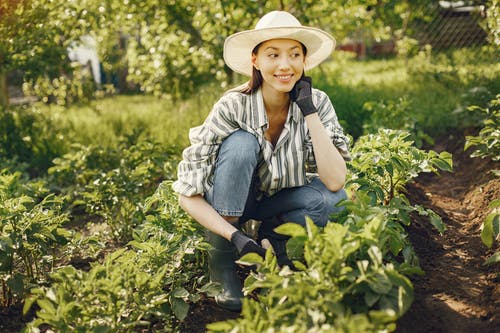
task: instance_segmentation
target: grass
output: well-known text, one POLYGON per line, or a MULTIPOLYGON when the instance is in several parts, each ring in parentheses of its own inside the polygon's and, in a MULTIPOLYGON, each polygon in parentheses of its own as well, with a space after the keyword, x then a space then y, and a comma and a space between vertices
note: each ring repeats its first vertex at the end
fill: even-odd
MULTIPOLYGON (((408 61, 398 58, 357 61, 347 54, 342 52, 335 53, 331 60, 310 72, 315 86, 325 91, 331 98, 340 120, 347 132, 356 138, 365 133, 364 124, 370 121, 370 114, 363 105, 368 102, 395 101, 404 96, 410 102, 407 112, 411 113, 417 127, 432 136, 436 136, 450 128, 467 126, 467 113, 462 112, 468 105, 483 104, 500 91, 500 64, 494 61, 494 56, 474 62, 469 59, 473 56, 467 49, 428 57, 423 53, 408 61), (483 91, 476 96, 470 91, 483 91)), ((120 136, 139 131, 145 136, 166 145, 182 148, 189 144, 188 137, 189 128, 200 124, 210 111, 212 106, 224 91, 219 85, 208 85, 188 100, 175 102, 150 96, 116 96, 95 100, 85 105, 76 105, 66 108, 36 104, 40 112, 46 113, 59 126, 72 134, 73 140, 85 144, 96 143, 107 146, 115 144, 120 136)))
POLYGON ((65 108, 61 106, 36 104, 34 107, 49 117, 58 128, 65 129, 72 134, 72 140, 84 144, 98 144, 104 146, 113 146, 118 142, 118 138, 137 131, 141 132, 142 136, 168 146, 185 147, 188 143, 188 134, 189 128, 199 125, 210 111, 211 107, 217 100, 219 93, 217 87, 211 86, 204 89, 191 99, 179 102, 150 96, 137 95, 133 96, 125 95, 102 98, 83 105, 73 105, 65 108))

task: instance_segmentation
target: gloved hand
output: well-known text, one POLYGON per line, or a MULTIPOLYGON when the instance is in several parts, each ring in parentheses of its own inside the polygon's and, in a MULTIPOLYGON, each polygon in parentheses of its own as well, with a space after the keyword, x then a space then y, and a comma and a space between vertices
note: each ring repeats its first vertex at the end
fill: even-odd
POLYGON ((312 98, 312 81, 310 77, 304 76, 298 81, 290 92, 291 100, 295 102, 299 107, 304 117, 310 114, 317 112, 317 110, 313 103, 312 98))
POLYGON ((235 246, 240 256, 243 256, 248 253, 256 253, 263 258, 265 258, 266 250, 262 247, 257 244, 254 240, 245 235, 242 231, 238 230, 231 235, 231 241, 235 246))
POLYGON ((298 270, 293 263, 289 258, 287 254, 286 247, 287 239, 278 239, 270 238, 268 239, 273 249, 276 256, 278 265, 281 267, 286 266, 284 265, 289 266, 290 269, 294 271, 298 271, 298 270))

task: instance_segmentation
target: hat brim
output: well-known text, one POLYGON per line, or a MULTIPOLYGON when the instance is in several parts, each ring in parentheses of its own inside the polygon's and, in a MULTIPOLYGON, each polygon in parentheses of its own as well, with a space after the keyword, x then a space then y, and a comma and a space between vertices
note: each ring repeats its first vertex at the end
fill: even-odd
POLYGON ((313 69, 331 55, 335 47, 336 41, 331 35, 322 30, 315 28, 301 26, 303 27, 283 27, 259 29, 243 31, 232 35, 226 38, 224 45, 224 60, 229 67, 236 72, 248 76, 252 76, 252 67, 251 54, 253 49, 259 44, 265 41, 273 39, 292 39, 301 42, 307 49, 307 53, 305 65, 305 70, 313 69))

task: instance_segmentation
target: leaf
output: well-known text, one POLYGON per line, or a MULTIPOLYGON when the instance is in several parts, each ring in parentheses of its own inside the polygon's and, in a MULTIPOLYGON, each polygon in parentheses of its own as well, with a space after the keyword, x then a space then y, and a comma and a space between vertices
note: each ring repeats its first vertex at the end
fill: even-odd
POLYGON ((392 288, 392 284, 390 280, 386 274, 381 273, 377 273, 367 281, 369 286, 375 293, 380 294, 387 294, 392 288))
POLYGON ((183 300, 179 298, 174 297, 170 297, 170 303, 172 307, 172 310, 174 314, 180 321, 184 320, 188 313, 189 308, 189 304, 187 303, 183 300))
POLYGON ((489 214, 483 224, 481 234, 480 236, 483 243, 489 248, 491 248, 493 244, 494 239, 494 235, 493 228, 494 220, 496 219, 498 224, 499 215, 497 214, 489 214))
POLYGON ((216 322, 207 324, 206 327, 209 331, 224 332, 229 332, 233 329, 234 325, 233 323, 226 321, 219 321, 221 322, 216 322))
POLYGON ((263 258, 259 255, 256 253, 248 253, 235 262, 242 265, 248 266, 257 265, 255 264, 261 265, 263 262, 263 258))
POLYGON ((173 290, 171 294, 173 296, 171 297, 181 298, 185 298, 189 296, 189 293, 185 288, 181 287, 173 290))
POLYGON ((436 228, 441 235, 446 231, 446 226, 443 222, 441 217, 433 211, 429 209, 427 211, 429 214, 430 223, 436 228))
POLYGON ((275 228, 274 231, 280 234, 287 235, 293 237, 295 237, 306 236, 306 232, 304 228, 300 225, 296 223, 285 223, 275 228))
POLYGON ((365 303, 366 303, 368 307, 372 307, 380 298, 381 295, 377 293, 372 292, 369 290, 368 289, 364 296, 365 303))
POLYGON ((491 256, 485 260, 484 265, 489 265, 494 264, 500 262, 500 251, 497 251, 491 256))

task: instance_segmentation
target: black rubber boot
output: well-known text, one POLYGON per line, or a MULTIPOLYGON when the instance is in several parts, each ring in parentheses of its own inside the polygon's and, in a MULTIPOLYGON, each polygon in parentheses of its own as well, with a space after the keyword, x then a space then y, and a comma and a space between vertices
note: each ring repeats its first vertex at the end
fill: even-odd
POLYGON ((209 259, 208 261, 209 275, 211 281, 220 283, 222 287, 222 292, 218 295, 215 298, 216 303, 223 308, 233 311, 241 311, 243 294, 241 281, 237 274, 235 261, 237 258, 237 254, 236 249, 233 244, 224 238, 211 232, 207 232, 207 240, 212 245, 212 249, 209 250, 209 259))

